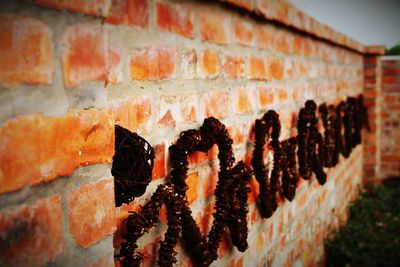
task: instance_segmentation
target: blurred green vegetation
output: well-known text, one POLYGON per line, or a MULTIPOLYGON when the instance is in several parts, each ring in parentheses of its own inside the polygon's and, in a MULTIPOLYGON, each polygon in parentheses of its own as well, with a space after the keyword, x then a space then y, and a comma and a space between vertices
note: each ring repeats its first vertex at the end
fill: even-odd
POLYGON ((347 224, 343 227, 334 235, 332 239, 325 241, 326 263, 328 267, 332 266, 337 267, 343 266, 364 267, 371 267, 400 266, 400 190, 399 179, 384 183, 380 186, 371 186, 364 192, 360 196, 350 207, 350 215, 347 224))
POLYGON ((385 55, 400 55, 400 44, 398 44, 389 49, 386 49, 385 55))

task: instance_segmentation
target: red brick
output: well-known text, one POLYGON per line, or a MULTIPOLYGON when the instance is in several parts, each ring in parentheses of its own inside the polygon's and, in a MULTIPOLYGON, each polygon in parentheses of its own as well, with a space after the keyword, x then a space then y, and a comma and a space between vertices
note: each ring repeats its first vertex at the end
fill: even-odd
POLYGON ((244 76, 244 60, 242 57, 238 57, 226 55, 225 54, 221 68, 223 73, 225 77, 239 78, 244 76))
POLYGON ((265 109, 274 104, 274 93, 272 88, 268 87, 259 87, 257 88, 258 92, 258 103, 260 108, 265 109))
POLYGON ((172 47, 165 45, 160 45, 156 46, 149 46, 139 51, 135 51, 132 56, 130 62, 130 72, 132 80, 162 80, 174 77, 176 70, 176 51, 172 47))
POLYGON ((149 23, 149 12, 148 1, 146 0, 127 0, 127 8, 128 24, 134 26, 142 27, 143 28, 147 28, 149 23))
POLYGON ((97 16, 101 16, 105 17, 108 13, 109 8, 110 4, 110 0, 94 0, 90 1, 70 0, 67 1, 63 0, 34 0, 34 3, 43 6, 56 9, 67 9, 68 11, 82 13, 97 16))
POLYGON ((235 38, 236 42, 239 44, 247 46, 252 46, 255 34, 254 31, 254 25, 250 22, 241 17, 237 17, 239 18, 234 19, 232 23, 233 25, 233 31, 235 38))
POLYGON ((228 116, 230 112, 229 108, 230 98, 228 93, 227 92, 219 91, 207 91, 203 97, 203 98, 202 102, 204 106, 204 115, 206 118, 212 116, 217 117, 215 118, 221 119, 228 116), (225 103, 222 106, 221 103, 225 103))
POLYGON ((194 202, 197 198, 198 194, 199 178, 199 176, 198 172, 193 172, 188 174, 186 179, 185 181, 188 186, 188 189, 186 193, 187 199, 189 203, 190 204, 194 202))
POLYGON ((193 16, 191 10, 187 7, 178 4, 172 5, 173 4, 156 3, 156 21, 158 28, 162 30, 176 33, 186 37, 193 38, 193 16))
POLYGON ((217 158, 218 152, 218 147, 219 146, 215 145, 207 152, 206 153, 197 151, 192 153, 189 156, 188 154, 189 167, 194 167, 192 166, 200 165, 213 160, 217 158))
POLYGON ((154 148, 155 154, 154 165, 153 169, 152 176, 153 179, 157 179, 161 178, 165 176, 165 143, 160 143, 162 144, 155 145, 154 148))
POLYGON ((237 88, 236 91, 236 114, 242 115, 243 114, 248 114, 252 112, 253 112, 253 105, 251 101, 251 97, 248 94, 248 89, 246 88, 237 88))
POLYGON ((199 61, 199 76, 202 78, 213 78, 217 76, 218 75, 219 65, 219 56, 218 52, 213 50, 207 49, 206 49, 200 54, 199 61))
POLYGON ((6 122, 0 130, 0 145, 1 149, 0 158, 0 193, 14 191, 28 185, 33 185, 52 180, 58 176, 70 176, 73 170, 79 166, 102 162, 110 162, 114 151, 114 124, 110 115, 107 111, 95 109, 71 111, 62 117, 51 117, 35 114, 20 116, 6 122))
POLYGON ((263 58, 255 57, 251 57, 249 58, 248 67, 248 77, 249 79, 260 80, 266 80, 267 78, 267 74, 265 61, 263 58))
POLYGON ((93 81, 106 81, 108 74, 108 36, 107 32, 103 27, 86 24, 77 24, 67 27, 62 38, 63 46, 62 59, 64 74, 64 80, 66 87, 71 88, 84 82, 93 81))
POLYGON ((215 13, 208 11, 203 11, 199 13, 200 27, 200 34, 201 40, 221 44, 227 44, 229 40, 228 39, 227 22, 228 18, 224 15, 220 13, 215 13))
POLYGON ((22 83, 35 84, 50 84, 52 81, 52 75, 54 71, 53 46, 51 29, 41 21, 35 18, 29 17, 17 17, 10 15, 0 14, 0 84, 8 86, 14 86, 22 83))
POLYGON ((119 25, 122 24, 141 27, 144 28, 148 27, 149 15, 148 3, 147 0, 112 0, 112 4, 106 20, 107 23, 119 25))
POLYGON ((83 247, 88 247, 103 239, 114 232, 116 228, 116 223, 114 195, 114 183, 113 178, 102 179, 102 180, 84 185, 70 193, 68 202, 69 212, 69 229, 71 234, 79 245, 83 247))
POLYGON ((284 75, 284 67, 283 60, 278 58, 271 58, 269 61, 269 73, 268 71, 269 76, 269 80, 276 79, 274 80, 279 80, 283 79, 284 75))
POLYGON ((139 134, 146 134, 150 132, 152 124, 151 116, 152 114, 152 105, 151 98, 146 96, 141 96, 134 100, 130 98, 119 100, 114 101, 110 103, 110 109, 114 119, 115 123, 130 130, 139 134))
POLYGON ((58 195, 49 197, 38 200, 33 206, 22 205, 14 208, 4 209, 0 211, 0 235, 2 238, 2 248, 0 252, 0 261, 7 266, 43 266, 55 261, 56 258, 62 253, 63 247, 62 217, 61 210, 61 197, 58 195))

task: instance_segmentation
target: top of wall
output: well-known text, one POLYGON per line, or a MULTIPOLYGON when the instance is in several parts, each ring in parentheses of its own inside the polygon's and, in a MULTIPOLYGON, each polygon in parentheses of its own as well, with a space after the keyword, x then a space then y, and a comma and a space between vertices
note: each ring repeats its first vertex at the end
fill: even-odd
POLYGON ((328 41, 348 48, 364 54, 373 54, 382 55, 384 52, 384 46, 379 46, 367 47, 347 36, 320 22, 308 15, 286 0, 220 0, 221 2, 225 2, 239 8, 256 14, 268 20, 276 21, 290 27, 292 27, 298 30, 328 41))
MULTIPOLYGON (((251 13, 257 16, 270 21, 274 21, 297 30, 327 41, 347 48, 363 54, 384 55, 384 46, 365 46, 358 42, 311 17, 286 0, 218 0, 219 2, 228 4, 227 7, 233 7, 238 10, 251 13)), ((93 5, 90 1, 84 3, 55 0, 32 0, 36 4, 52 8, 61 9, 65 8, 70 11, 83 13, 89 15, 106 18, 112 5, 118 5, 119 0, 99 0, 93 5)))

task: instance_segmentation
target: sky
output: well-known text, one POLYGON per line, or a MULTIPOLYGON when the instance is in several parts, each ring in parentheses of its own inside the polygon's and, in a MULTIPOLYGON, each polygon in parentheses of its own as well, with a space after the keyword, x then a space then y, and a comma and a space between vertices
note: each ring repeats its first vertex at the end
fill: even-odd
POLYGON ((305 12, 320 21, 330 26, 336 30, 347 35, 353 39, 358 41, 364 45, 384 45, 388 48, 400 43, 400 0, 291 0, 292 3, 305 12))

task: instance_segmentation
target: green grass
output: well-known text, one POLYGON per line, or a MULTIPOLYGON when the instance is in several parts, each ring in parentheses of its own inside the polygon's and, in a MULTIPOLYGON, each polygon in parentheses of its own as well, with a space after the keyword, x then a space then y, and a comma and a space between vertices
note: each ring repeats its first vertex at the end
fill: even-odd
POLYGON ((362 193, 358 200, 354 202, 350 208, 350 216, 347 224, 336 233, 333 238, 325 242, 326 258, 327 266, 332 266, 336 267, 345 266, 360 266, 364 267, 375 266, 379 267, 392 266, 400 266, 400 187, 398 183, 388 182, 378 187, 370 187, 367 191, 362 193))

